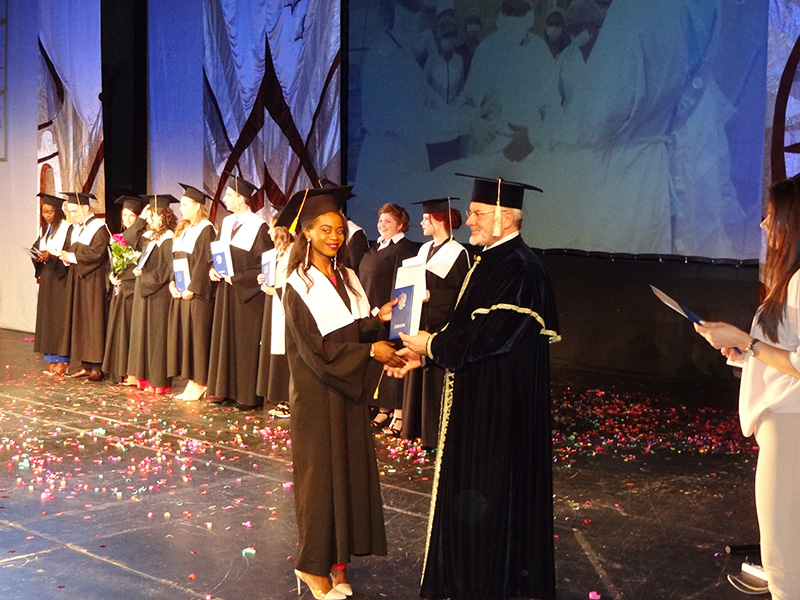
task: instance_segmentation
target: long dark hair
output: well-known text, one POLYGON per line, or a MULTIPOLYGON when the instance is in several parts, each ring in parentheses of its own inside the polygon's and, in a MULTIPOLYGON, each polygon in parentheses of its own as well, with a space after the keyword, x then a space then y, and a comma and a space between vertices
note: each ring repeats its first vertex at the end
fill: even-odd
POLYGON ((156 208, 156 214, 160 216, 161 220, 158 229, 152 229, 152 239, 158 240, 169 230, 174 230, 177 225, 177 217, 170 207, 156 208))
POLYGON ((761 306, 758 317, 758 323, 768 338, 774 342, 778 343, 778 327, 784 319, 788 285, 791 278, 800 267, 800 174, 778 182, 771 187, 767 215, 767 248, 765 270, 766 297, 761 306))
MULTIPOLYGON (((291 248, 287 269, 289 276, 296 270, 309 289, 313 286, 313 281, 308 273, 312 265, 311 261, 306 261, 309 243, 304 234, 296 235, 296 239, 291 248)), ((349 237, 348 233, 347 220, 341 212, 336 212, 342 219, 345 239, 336 254, 335 272, 342 280, 348 290, 358 297, 359 293, 354 286, 346 269, 348 254, 347 242, 349 237)), ((307 231, 312 228, 317 218, 300 223, 303 232, 307 231)))

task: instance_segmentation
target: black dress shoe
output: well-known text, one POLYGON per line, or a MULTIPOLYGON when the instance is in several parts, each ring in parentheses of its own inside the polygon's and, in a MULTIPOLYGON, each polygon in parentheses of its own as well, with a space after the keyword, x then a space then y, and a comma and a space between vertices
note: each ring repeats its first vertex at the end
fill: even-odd
POLYGON ((103 378, 103 374, 101 370, 97 369, 93 369, 88 376, 87 379, 90 382, 100 382, 103 378))
POLYGON ((82 378, 89 377, 91 372, 84 368, 81 368, 81 369, 73 373, 66 375, 67 378, 82 378))

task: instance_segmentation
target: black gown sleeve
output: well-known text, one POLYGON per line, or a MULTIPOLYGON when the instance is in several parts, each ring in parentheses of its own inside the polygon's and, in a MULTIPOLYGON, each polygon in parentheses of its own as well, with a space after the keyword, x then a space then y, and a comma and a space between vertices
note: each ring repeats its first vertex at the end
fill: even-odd
POLYGON ((459 305, 454 316, 444 329, 434 335, 429 344, 432 361, 452 371, 473 362, 512 351, 522 337, 542 333, 547 328, 538 319, 544 319, 543 310, 535 308, 539 303, 535 300, 538 294, 532 278, 525 278, 521 281, 517 273, 493 280, 493 289, 472 289, 469 297, 462 298, 463 306, 459 305))
POLYGON ((110 270, 110 263, 108 251, 108 247, 110 242, 110 234, 107 228, 103 226, 94 234, 89 244, 74 244, 73 247, 77 263, 73 266, 77 271, 77 275, 82 278, 89 275, 98 269, 110 270))
POLYGON ((348 266, 358 274, 358 268, 363 257, 369 248, 369 243, 364 231, 360 229, 355 232, 348 245, 348 266))
POLYGON ((211 282, 209 274, 212 263, 210 259, 210 244, 215 238, 214 228, 210 226, 206 226, 196 240, 191 256, 189 257, 190 269, 190 282, 187 289, 196 295, 207 299, 211 299, 211 282))
MULTIPOLYGON (((300 295, 288 284, 284 291, 284 302, 287 332, 292 338, 302 361, 312 374, 299 376, 314 376, 343 396, 354 402, 359 402, 366 392, 373 392, 369 388, 377 384, 376 370, 368 368, 370 362, 380 365, 369 357, 370 341, 346 341, 343 336, 337 334, 338 330, 322 337, 315 321, 300 295)), ((372 332, 376 333, 381 326, 377 318, 368 318, 357 321, 351 326, 357 328, 359 338, 366 337, 372 332)))
POLYGON ((234 274, 231 278, 234 289, 242 302, 248 302, 262 292, 256 278, 261 273, 261 256, 263 252, 272 249, 274 246, 268 233, 268 226, 262 222, 249 251, 244 251, 231 245, 231 253, 234 264, 234 274), (239 259, 233 257, 235 252, 239 259))
POLYGON ((159 247, 155 248, 145 264, 140 278, 140 293, 142 297, 147 297, 153 295, 165 286, 171 281, 173 276, 172 257, 172 239, 168 239, 163 241, 159 247))

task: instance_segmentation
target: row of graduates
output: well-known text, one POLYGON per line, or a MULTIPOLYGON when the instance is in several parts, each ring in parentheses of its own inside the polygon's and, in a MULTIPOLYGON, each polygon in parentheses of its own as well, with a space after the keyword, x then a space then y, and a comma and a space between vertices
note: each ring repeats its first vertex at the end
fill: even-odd
MULTIPOLYGON (((33 255, 40 287, 35 349, 50 363, 47 374, 63 375, 71 356, 82 361, 82 368, 70 375, 97 381, 102 378, 162 394, 170 390, 173 376, 188 380, 186 388, 174 397, 183 400, 231 400, 242 408, 257 408, 263 398, 288 407, 289 370, 285 355, 285 322, 281 299, 292 236, 288 232, 290 220, 281 215, 271 229, 248 208, 254 185, 234 177, 221 200, 232 214, 223 219, 219 232, 215 231, 206 208, 207 195, 193 186, 182 184, 184 192, 179 201, 170 195, 124 196, 118 198, 124 231, 111 237, 101 220, 91 214, 89 194, 66 194, 71 223, 64 220, 61 198, 40 193, 42 225, 33 255), (221 278, 212 266, 211 241, 229 245, 234 276, 221 278), (264 286, 260 255, 268 250, 277 254, 275 286, 264 286), (91 347, 103 347, 88 356, 65 338, 65 331, 82 332, 91 347), (175 260, 187 261, 188 283, 184 292, 177 289, 172 268, 175 260), (60 253, 82 249, 76 262, 63 261, 60 253), (180 224, 170 206, 179 202, 180 224), (104 305, 105 289, 110 287, 110 304, 104 305), (103 249, 110 244, 110 265, 103 249)), ((426 281, 429 297, 423 308, 421 327, 433 331, 445 324, 469 264, 466 249, 452 238, 451 232, 460 225, 461 217, 448 198, 423 201, 422 231, 433 239, 421 247, 404 236, 410 225, 406 210, 396 205, 385 205, 379 210, 378 241, 370 246, 364 230, 348 220, 348 265, 361 277, 373 314, 391 298, 396 270, 405 259, 414 258, 427 264, 426 281)), ((391 409, 407 408, 403 436, 422 439, 423 447, 436 447, 443 371, 434 364, 412 375, 404 382, 384 377, 372 403, 391 409)), ((300 191, 291 201, 290 213, 295 212, 306 194, 300 191)), ((340 194, 343 204, 351 194, 349 186, 340 194)))
MULTIPOLYGON (((80 361, 82 367, 66 376, 99 381, 107 375, 116 381, 163 394, 171 389, 172 377, 183 377, 189 382, 180 399, 197 400, 206 395, 209 384, 215 398, 232 400, 245 409, 256 407, 261 328, 252 326, 265 318, 265 295, 258 280, 262 253, 273 248, 266 224, 249 209, 248 201, 255 191, 253 185, 234 177, 222 200, 233 214, 223 219, 219 233, 214 229, 205 206, 206 194, 186 184, 180 202, 170 195, 126 196, 119 198, 125 230, 112 238, 104 222, 91 213, 91 194, 67 194, 68 223, 62 210, 64 199, 42 193, 41 234, 31 250, 39 286, 35 351, 42 353, 49 364, 47 374, 64 375, 70 361, 80 361), (231 277, 221 277, 211 266, 210 244, 216 239, 229 247, 234 271, 231 277), (189 275, 185 291, 179 292, 173 278, 174 260, 186 260, 189 275), (170 204, 179 202, 182 220, 179 225, 170 204), (112 272, 112 263, 122 267, 112 272)), ((267 388, 270 370, 282 375, 288 389, 288 369, 269 369, 270 357, 261 361, 264 369, 262 387, 267 388)))
MULTIPOLYGON (((464 280, 448 323, 433 334, 423 331, 406 341, 408 353, 400 355, 386 340, 393 300, 375 310, 354 271, 345 267, 343 198, 350 190, 307 190, 284 209, 300 227, 289 257, 282 304, 286 312, 286 355, 292 379, 291 387, 294 494, 299 541, 295 574, 312 588, 314 598, 343 598, 353 593, 345 569, 352 555, 385 554, 387 549, 378 474, 368 411, 382 366, 405 370, 404 361, 424 355, 448 371, 445 390, 447 453, 439 452, 422 596, 429 598, 489 599, 516 596, 552 598, 553 575, 549 434, 547 368, 531 378, 530 367, 547 365, 546 339, 555 335, 545 324, 555 323, 541 266, 519 236, 521 193, 507 201, 498 181, 476 188, 469 211, 472 235, 485 249, 464 280), (503 398, 503 411, 493 404, 503 398), (501 435, 482 436, 487 429, 501 435)), ((242 367, 257 370, 258 354, 245 345, 252 337, 258 343, 265 312, 247 305, 264 299, 259 279, 261 254, 271 247, 265 223, 250 211, 244 182, 234 181, 225 193, 224 204, 233 214, 224 220, 215 238, 229 246, 235 275, 224 279, 210 266, 210 254, 195 241, 193 252, 211 281, 219 279, 213 305, 207 391, 245 405, 256 386, 250 375, 247 388, 238 385, 242 367)), ((54 254, 68 269, 66 297, 71 331, 85 327, 81 314, 94 314, 85 289, 87 264, 97 233, 105 230, 78 194, 67 206, 79 234, 70 233, 70 244, 54 254)), ((163 333, 166 321, 149 310, 157 305, 141 295, 145 272, 172 261, 174 245, 189 227, 172 236, 162 197, 149 199, 150 235, 136 266, 132 314, 142 309, 144 329, 163 333)), ((134 377, 158 389, 157 375, 131 338, 128 365, 145 365, 134 377)), ((91 374, 101 367, 73 343, 62 356, 83 362, 80 372, 91 374)), ((174 295, 168 282, 169 307, 185 300, 174 295)), ((104 247, 106 269, 94 269, 107 278, 108 254, 104 247)), ((424 251, 440 254, 433 243, 424 251)), ((156 337, 146 338, 146 349, 156 337)))

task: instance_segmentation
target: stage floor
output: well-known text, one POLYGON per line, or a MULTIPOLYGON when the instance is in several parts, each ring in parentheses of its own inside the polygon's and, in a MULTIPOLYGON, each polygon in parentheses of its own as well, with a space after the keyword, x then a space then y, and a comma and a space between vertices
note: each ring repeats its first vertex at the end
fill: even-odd
MULTIPOLYGON (((289 423, 270 419, 264 412, 246 413, 210 404, 188 404, 111 384, 56 380, 41 374, 45 364, 33 352, 29 334, 0 329, 0 360, 5 369, 0 384, 0 599, 165 599, 288 600, 297 597, 293 569, 295 540, 289 423)), ((735 389, 729 384, 706 390, 663 391, 657 384, 623 383, 611 376, 571 375, 555 369, 553 390, 555 543, 559 600, 586 600, 593 590, 605 600, 733 599, 746 597, 729 586, 725 575, 739 572, 743 557, 726 555, 725 545, 758 542, 753 492, 756 450, 752 439, 744 440, 737 426, 735 389)), ((390 551, 388 557, 355 558, 348 571, 358 600, 410 600, 418 597, 434 462, 411 443, 377 435, 376 439, 390 551)))

